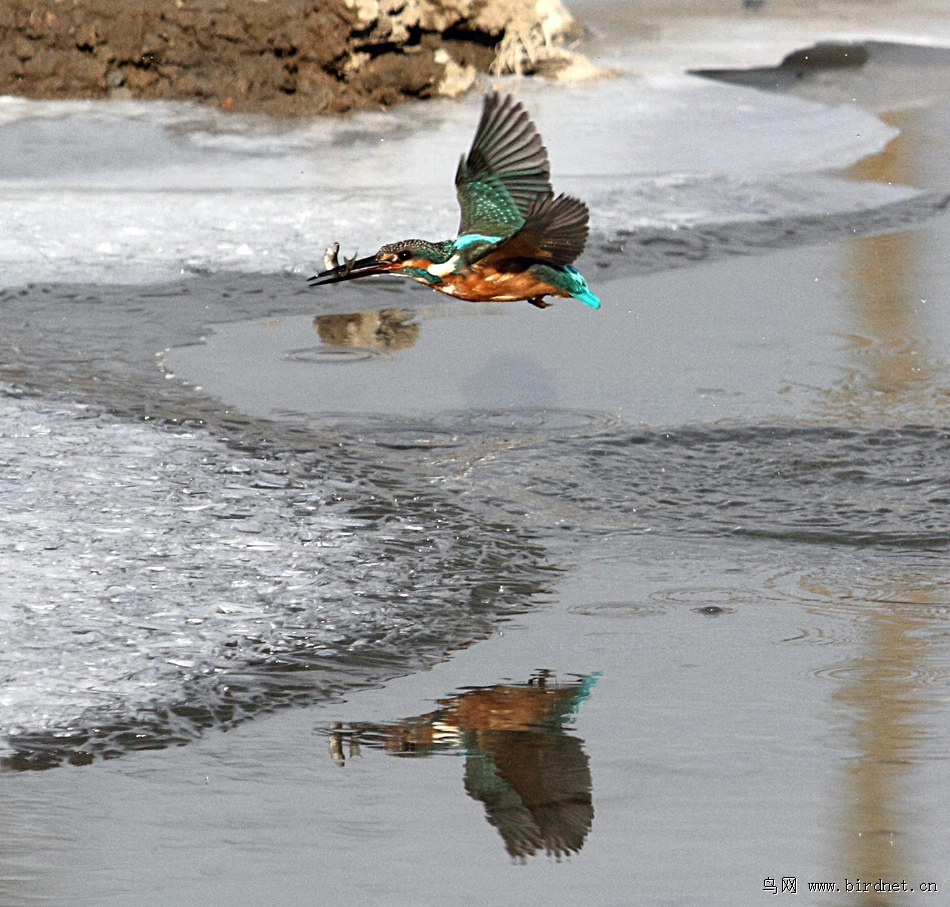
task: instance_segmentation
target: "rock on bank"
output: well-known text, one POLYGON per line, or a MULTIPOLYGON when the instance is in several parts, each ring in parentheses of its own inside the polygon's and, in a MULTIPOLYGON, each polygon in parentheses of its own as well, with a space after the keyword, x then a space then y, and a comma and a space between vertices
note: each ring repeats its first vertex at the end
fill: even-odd
POLYGON ((0 93, 39 98, 131 97, 193 99, 230 108, 284 114, 328 113, 394 103, 406 97, 459 94, 472 85, 476 72, 555 71, 573 60, 563 43, 580 29, 558 0, 138 0, 126 4, 110 0, 5 0, 0 6, 0 93))

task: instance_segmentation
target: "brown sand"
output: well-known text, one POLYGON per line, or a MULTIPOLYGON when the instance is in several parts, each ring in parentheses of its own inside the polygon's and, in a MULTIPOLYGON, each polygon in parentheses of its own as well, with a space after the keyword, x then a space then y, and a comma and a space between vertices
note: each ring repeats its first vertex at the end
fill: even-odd
POLYGON ((123 97, 193 99, 229 108, 283 114, 337 113, 354 108, 393 104, 404 98, 461 93, 473 83, 475 72, 516 68, 531 70, 567 55, 550 44, 550 18, 540 30, 540 21, 552 8, 561 27, 559 4, 497 0, 473 4, 464 0, 419 0, 403 4, 376 0, 272 0, 4 0, 0 7, 0 93, 39 98, 123 97), (530 35, 543 33, 541 52, 530 46, 530 35))

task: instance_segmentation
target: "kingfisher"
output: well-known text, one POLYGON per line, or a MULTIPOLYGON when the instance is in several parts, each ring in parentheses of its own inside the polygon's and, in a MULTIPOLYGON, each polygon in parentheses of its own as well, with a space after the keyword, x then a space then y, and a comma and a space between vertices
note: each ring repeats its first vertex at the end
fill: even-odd
POLYGON ((543 297, 575 297, 595 310, 601 303, 573 263, 585 248, 588 236, 589 209, 581 200, 562 194, 555 196, 551 185, 548 156, 539 133, 520 102, 492 91, 485 97, 480 120, 469 153, 462 156, 455 175, 456 192, 462 215, 457 237, 438 242, 408 239, 384 245, 375 255, 339 264, 335 253, 326 257, 327 270, 310 277, 310 287, 381 274, 402 275, 453 297, 474 302, 527 301, 541 309, 551 305, 543 297))

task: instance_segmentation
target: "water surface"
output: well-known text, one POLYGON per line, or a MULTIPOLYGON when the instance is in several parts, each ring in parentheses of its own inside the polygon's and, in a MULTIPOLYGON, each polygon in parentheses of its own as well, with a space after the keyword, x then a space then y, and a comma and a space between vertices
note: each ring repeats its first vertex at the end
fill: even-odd
MULTIPOLYGON (((555 183, 592 199, 595 237, 580 264, 605 305, 469 307, 399 283, 368 282, 308 292, 303 278, 330 238, 372 244, 416 232, 418 209, 394 202, 381 173, 426 144, 422 127, 443 130, 464 150, 476 104, 289 129, 168 108, 69 107, 67 125, 124 136, 144 122, 155 140, 99 167, 81 158, 58 172, 54 107, 17 108, 15 138, 44 148, 32 172, 6 172, 0 198, 23 250, 2 292, 4 351, 0 407, 3 510, 0 683, 5 840, 0 853, 0 899, 13 903, 304 903, 349 896, 375 903, 515 903, 756 903, 791 877, 810 903, 846 903, 845 880, 905 879, 918 890, 880 903, 918 903, 922 882, 944 888, 948 655, 948 453, 946 135, 946 57, 882 46, 863 70, 820 73, 778 93, 675 73, 580 88, 524 89, 547 136, 551 113, 573 96, 595 104, 568 107, 579 122, 627 98, 596 159, 554 138, 555 183), (86 224, 68 225, 55 196, 88 200, 86 224), (308 154, 329 183, 317 191, 295 169, 308 154), (887 91, 850 104, 858 86, 890 76, 887 91), (806 893, 809 881, 833 881, 842 891, 825 899, 806 893), (343 166, 320 143, 360 150, 343 166)), ((431 190, 453 224, 450 178, 431 190)))

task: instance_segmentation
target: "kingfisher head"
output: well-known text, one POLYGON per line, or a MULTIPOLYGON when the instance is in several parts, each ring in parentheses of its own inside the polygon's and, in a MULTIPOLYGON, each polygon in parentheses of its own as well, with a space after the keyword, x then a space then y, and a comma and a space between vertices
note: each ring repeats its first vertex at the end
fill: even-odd
POLYGON ((375 255, 360 259, 348 260, 342 264, 316 275, 309 280, 309 285, 315 286, 360 278, 378 274, 394 274, 408 277, 430 285, 437 285, 442 279, 429 271, 430 265, 446 263, 452 252, 452 240, 436 243, 418 239, 408 239, 383 246, 375 255))

